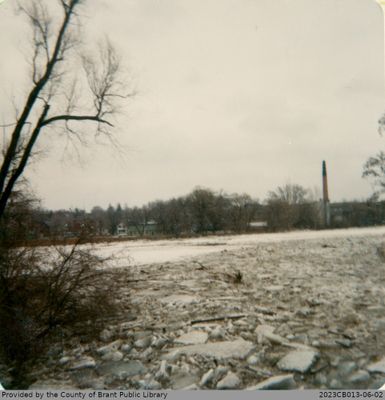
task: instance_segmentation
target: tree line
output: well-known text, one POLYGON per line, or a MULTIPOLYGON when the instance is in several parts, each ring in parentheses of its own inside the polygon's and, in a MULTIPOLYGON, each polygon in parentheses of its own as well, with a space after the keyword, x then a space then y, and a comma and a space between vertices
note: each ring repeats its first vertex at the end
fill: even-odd
POLYGON ((216 233, 241 233, 257 230, 267 230, 271 231, 297 229, 315 229, 321 226, 319 201, 314 199, 310 191, 299 185, 287 184, 269 193, 268 198, 263 202, 252 198, 249 194, 228 193, 201 187, 196 188, 186 195, 165 200, 156 200, 140 207, 132 207, 122 206, 119 202, 116 206, 110 205, 106 208, 96 206, 89 212, 79 209, 51 211, 42 209, 37 207, 28 209, 29 217, 23 217, 24 227, 27 220, 30 224, 30 238, 53 237, 66 237, 77 236, 84 233, 94 236, 118 235, 137 236, 159 235, 175 237, 216 233))
MULTIPOLYGON (((267 199, 261 202, 247 194, 230 194, 201 187, 196 188, 186 195, 165 200, 156 200, 140 207, 123 206, 119 203, 114 206, 110 204, 106 209, 96 205, 90 212, 76 208, 68 210, 45 210, 36 206, 36 202, 21 200, 14 202, 15 206, 9 208, 13 210, 10 216, 13 226, 14 237, 19 227, 24 234, 27 226, 29 239, 55 238, 121 236, 144 237, 150 236, 177 237, 211 234, 285 231, 297 229, 324 229, 322 202, 312 191, 297 184, 285 184, 268 193, 267 199)), ((385 202, 370 199, 366 201, 348 201, 331 204, 331 228, 339 228, 357 226, 371 226, 385 223, 385 202)))

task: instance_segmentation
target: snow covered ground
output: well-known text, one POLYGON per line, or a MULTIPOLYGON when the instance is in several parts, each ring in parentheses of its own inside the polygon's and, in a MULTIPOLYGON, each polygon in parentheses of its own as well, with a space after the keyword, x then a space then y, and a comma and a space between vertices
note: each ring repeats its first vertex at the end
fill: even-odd
POLYGON ((356 228, 333 230, 311 231, 297 231, 280 233, 256 234, 225 236, 214 236, 186 239, 161 240, 157 241, 144 240, 99 244, 95 245, 95 253, 104 258, 112 258, 106 263, 110 267, 126 267, 132 265, 140 265, 158 263, 181 261, 195 257, 211 253, 220 252, 224 250, 235 250, 264 243, 275 243, 283 241, 304 240, 327 239, 350 237, 385 236, 385 226, 380 227, 360 228, 356 228))

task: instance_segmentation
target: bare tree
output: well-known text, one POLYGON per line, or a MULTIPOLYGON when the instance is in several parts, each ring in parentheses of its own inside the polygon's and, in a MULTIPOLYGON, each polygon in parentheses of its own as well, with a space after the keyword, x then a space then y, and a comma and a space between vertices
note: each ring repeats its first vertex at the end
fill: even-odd
POLYGON ((274 230, 285 229, 287 230, 295 228, 314 228, 318 225, 319 215, 319 211, 317 203, 311 199, 310 191, 297 184, 286 184, 285 186, 279 187, 274 191, 269 193, 267 203, 267 218, 269 227, 274 230))
POLYGON ((385 153, 381 151, 376 155, 369 158, 364 165, 362 177, 367 178, 371 180, 374 186, 378 188, 378 192, 375 192, 374 198, 378 196, 379 192, 385 192, 385 153))
MULTIPOLYGON (((68 252, 66 247, 51 257, 49 249, 36 250, 27 246, 19 246, 29 239, 30 229, 25 219, 30 218, 32 226, 34 213, 22 189, 23 173, 37 153, 37 143, 46 133, 63 132, 72 143, 87 144, 90 134, 104 135, 114 143, 111 129, 121 101, 131 95, 126 93, 121 71, 120 58, 107 38, 92 52, 85 50, 80 40, 80 13, 86 0, 31 0, 20 3, 20 11, 27 20, 31 29, 30 86, 23 101, 19 103, 14 121, 3 125, 4 138, 0 146, 0 352, 12 366, 13 384, 20 388, 26 376, 26 366, 31 359, 43 355, 43 345, 57 327, 68 326, 76 331, 76 323, 89 317, 92 309, 97 310, 95 317, 99 324, 102 310, 95 302, 101 295, 100 282, 105 282, 105 275, 101 280, 100 261, 90 251, 73 246, 68 252), (33 352, 35 346, 39 341, 42 347, 33 352)), ((73 228, 79 227, 79 243, 83 240, 86 226, 82 211, 74 212, 73 228)), ((114 305, 114 299, 110 296, 101 303, 114 305)), ((114 307, 108 307, 107 311, 110 316, 114 307)))
POLYGON ((296 184, 286 184, 285 186, 279 187, 273 192, 269 192, 269 200, 277 200, 284 201, 291 205, 305 203, 308 191, 300 185, 296 184))
POLYGON ((256 203, 249 195, 244 193, 244 194, 233 194, 228 197, 230 204, 228 213, 228 217, 230 221, 230 225, 231 230, 238 232, 246 231, 256 212, 256 203))
POLYGON ((188 208, 190 209, 194 226, 194 230, 198 233, 202 233, 214 230, 215 214, 216 213, 215 206, 215 193, 209 189, 204 188, 200 187, 196 187, 193 192, 188 195, 187 200, 188 208))
POLYGON ((17 114, 15 122, 4 126, 5 139, 1 148, 0 165, 0 222, 16 184, 33 156, 37 141, 48 128, 63 129, 70 138, 75 138, 82 144, 86 143, 87 134, 90 130, 90 126, 83 127, 84 123, 92 124, 96 134, 103 134, 112 139, 110 130, 113 126, 113 118, 117 111, 121 100, 131 95, 124 92, 124 84, 121 73, 120 59, 110 42, 106 39, 98 48, 96 54, 88 55, 81 47, 79 36, 79 12, 85 0, 58 0, 48 2, 41 0, 33 0, 20 6, 20 11, 27 19, 31 28, 32 51, 30 61, 30 69, 31 87, 17 114), (59 9, 60 18, 56 18, 56 14, 59 9))

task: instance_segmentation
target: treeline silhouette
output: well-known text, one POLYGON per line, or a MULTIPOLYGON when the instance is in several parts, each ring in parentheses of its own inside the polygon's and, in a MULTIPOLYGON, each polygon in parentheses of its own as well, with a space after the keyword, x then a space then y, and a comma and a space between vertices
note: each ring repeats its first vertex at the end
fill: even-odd
MULTIPOLYGON (((119 202, 116 206, 110 205, 105 209, 96 205, 90 212, 78 209, 52 211, 34 207, 23 218, 16 218, 24 232, 27 226, 29 239, 58 238, 71 238, 86 234, 90 237, 178 237, 211 234, 282 231, 296 229, 319 229, 324 228, 322 216, 322 202, 300 185, 285 185, 270 193, 265 201, 261 202, 247 194, 229 194, 222 191, 216 192, 210 189, 198 187, 187 195, 167 200, 157 200, 140 207, 132 207, 122 206, 119 202)), ((385 220, 385 202, 367 201, 331 203, 331 228, 338 228, 356 226, 369 226, 382 224, 385 220)))

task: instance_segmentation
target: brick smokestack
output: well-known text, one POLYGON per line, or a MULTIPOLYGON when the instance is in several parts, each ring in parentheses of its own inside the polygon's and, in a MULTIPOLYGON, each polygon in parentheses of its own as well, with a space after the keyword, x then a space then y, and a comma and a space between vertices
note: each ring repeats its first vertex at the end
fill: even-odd
POLYGON ((326 163, 324 160, 322 163, 322 171, 323 189, 323 199, 324 203, 325 203, 329 202, 328 187, 327 174, 326 163))
POLYGON ((323 192, 323 207, 324 225, 329 227, 330 223, 330 205, 328 189, 327 171, 326 167, 326 163, 324 160, 322 163, 322 172, 323 192))

